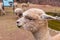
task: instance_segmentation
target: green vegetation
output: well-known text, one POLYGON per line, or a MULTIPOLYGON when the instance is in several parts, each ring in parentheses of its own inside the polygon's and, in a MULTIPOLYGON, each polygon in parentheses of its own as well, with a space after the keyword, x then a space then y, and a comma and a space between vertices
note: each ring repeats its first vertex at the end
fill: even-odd
POLYGON ((49 27, 53 29, 58 30, 60 31, 60 21, 54 20, 48 21, 49 23, 48 22, 49 27))
POLYGON ((45 12, 49 15, 56 16, 60 16, 60 13, 49 12, 45 12))
MULTIPOLYGON (((56 30, 60 31, 60 21, 56 20, 49 20, 48 23, 49 27, 56 30)), ((47 12, 47 14, 54 16, 55 16, 55 14, 50 12, 47 12)))

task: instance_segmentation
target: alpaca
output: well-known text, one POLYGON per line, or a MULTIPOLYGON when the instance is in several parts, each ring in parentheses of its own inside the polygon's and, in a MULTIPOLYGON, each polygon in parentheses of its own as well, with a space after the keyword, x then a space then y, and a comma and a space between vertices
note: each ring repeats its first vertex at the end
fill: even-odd
POLYGON ((18 6, 18 3, 16 2, 14 2, 14 8, 13 6, 14 11, 18 6))
POLYGON ((55 30, 50 28, 48 28, 49 32, 52 37, 57 36, 55 35, 60 34, 60 31, 55 30))
POLYGON ((3 8, 3 3, 0 3, 0 13, 1 11, 0 15, 5 15, 6 13, 3 8))
POLYGON ((18 3, 16 2, 14 2, 14 6, 17 7, 18 5, 18 3))
POLYGON ((14 11, 14 12, 17 16, 17 18, 18 18, 22 17, 23 9, 19 8, 16 8, 14 11))
POLYGON ((52 40, 51 36, 50 36, 48 28, 48 24, 47 19, 52 19, 56 20, 58 18, 45 14, 46 13, 42 10, 37 8, 32 8, 28 10, 23 13, 23 17, 21 17, 21 18, 17 20, 17 27, 21 28, 21 27, 25 30, 32 32, 32 33, 34 36, 36 40, 52 40))
POLYGON ((29 3, 22 3, 21 6, 24 7, 29 7, 29 3))
POLYGON ((26 11, 29 7, 29 3, 22 3, 21 6, 24 11, 26 11))
POLYGON ((60 33, 58 34, 53 37, 53 40, 60 40, 60 33))

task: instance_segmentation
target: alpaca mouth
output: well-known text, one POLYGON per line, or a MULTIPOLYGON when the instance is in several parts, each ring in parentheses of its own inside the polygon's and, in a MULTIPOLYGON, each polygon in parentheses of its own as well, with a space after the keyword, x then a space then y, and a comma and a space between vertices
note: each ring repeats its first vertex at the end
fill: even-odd
POLYGON ((17 25, 18 28, 21 28, 23 26, 19 26, 17 25))

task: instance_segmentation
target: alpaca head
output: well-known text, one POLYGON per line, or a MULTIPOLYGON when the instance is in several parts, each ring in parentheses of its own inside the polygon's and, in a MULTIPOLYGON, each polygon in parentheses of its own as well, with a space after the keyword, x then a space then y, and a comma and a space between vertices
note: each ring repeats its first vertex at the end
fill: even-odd
POLYGON ((26 30, 31 31, 33 33, 39 30, 39 27, 43 27, 39 25, 42 25, 43 21, 40 15, 41 15, 42 12, 41 12, 34 10, 27 10, 27 11, 23 13, 23 17, 17 20, 17 26, 20 28, 21 27, 26 30))
POLYGON ((13 11, 15 12, 17 16, 22 17, 23 9, 21 8, 17 8, 13 11))

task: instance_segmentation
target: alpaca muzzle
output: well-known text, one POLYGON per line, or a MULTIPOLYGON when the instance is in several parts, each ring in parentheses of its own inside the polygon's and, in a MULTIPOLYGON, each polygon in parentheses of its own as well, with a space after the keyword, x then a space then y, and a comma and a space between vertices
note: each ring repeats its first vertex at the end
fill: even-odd
POLYGON ((18 29, 19 28, 23 27, 21 25, 19 26, 17 25, 18 29))

